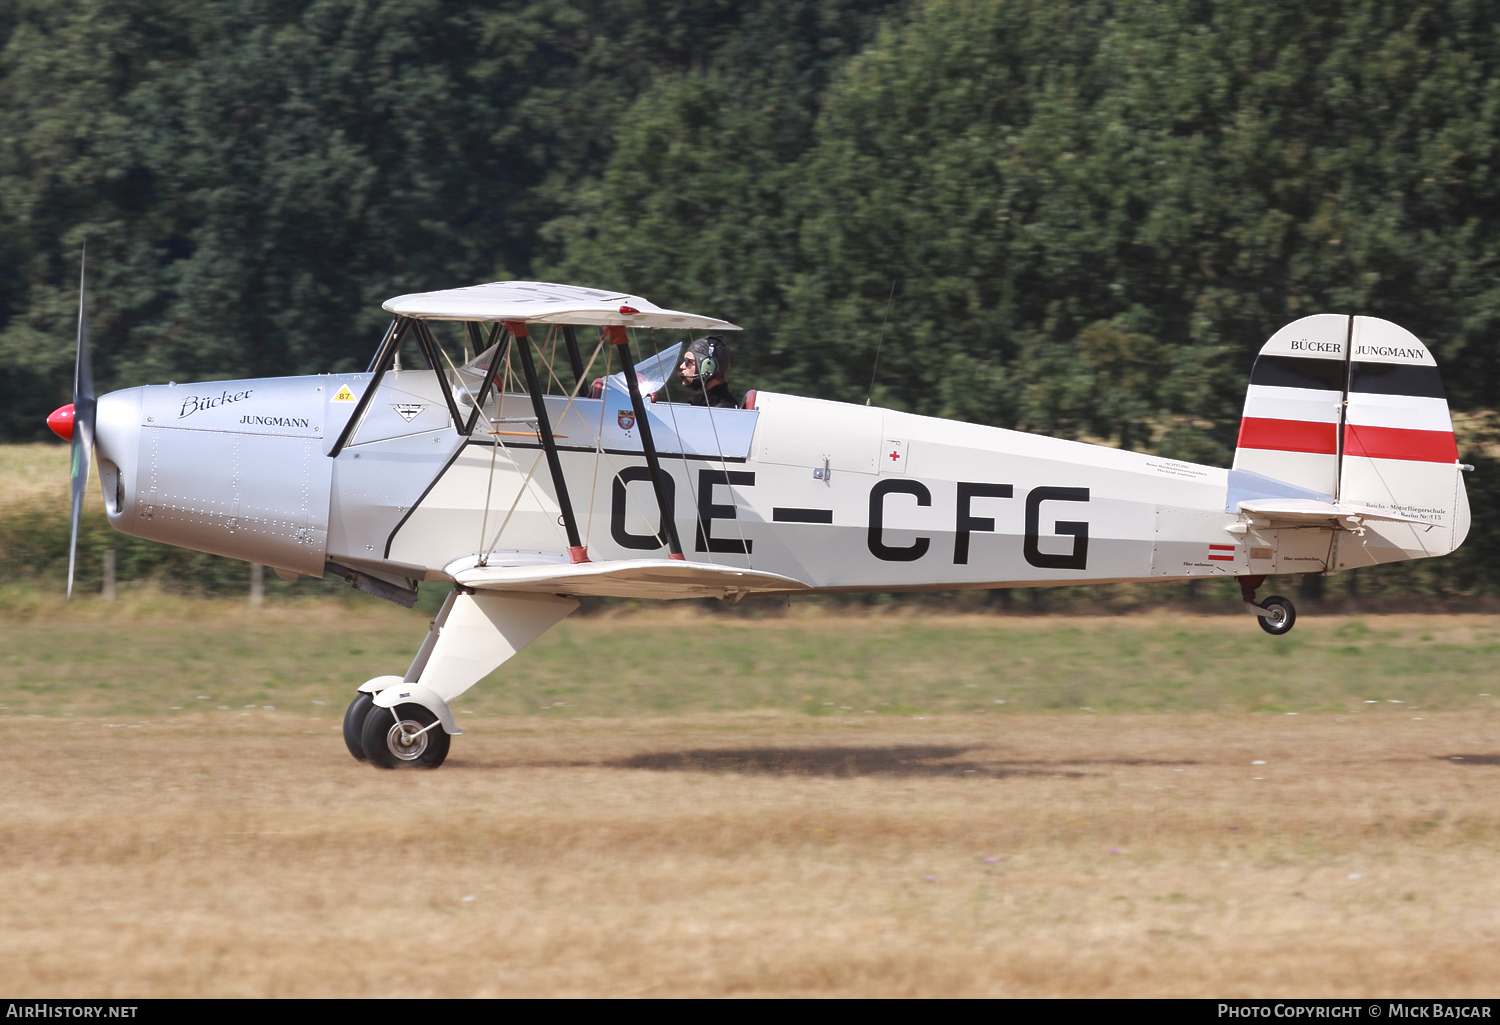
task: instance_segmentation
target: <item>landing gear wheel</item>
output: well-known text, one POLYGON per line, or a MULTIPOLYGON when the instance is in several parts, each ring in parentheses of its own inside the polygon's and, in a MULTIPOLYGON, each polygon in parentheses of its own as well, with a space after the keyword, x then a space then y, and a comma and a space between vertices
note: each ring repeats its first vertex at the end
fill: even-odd
POLYGON ((373 704, 373 696, 366 692, 359 692, 348 707, 343 720, 343 737, 349 752, 357 761, 367 761, 362 739, 364 723, 373 704))
POLYGON ((379 768, 392 769, 404 767, 435 768, 441 765, 448 755, 451 739, 438 722, 436 715, 422 705, 404 704, 391 709, 376 706, 370 709, 363 724, 362 745, 365 756, 371 764, 379 768))
POLYGON ((1263 630, 1270 634, 1277 636, 1285 634, 1291 630, 1296 620, 1295 608, 1290 600, 1280 596, 1271 596, 1260 603, 1260 607, 1269 612, 1270 616, 1257 616, 1257 620, 1263 630))

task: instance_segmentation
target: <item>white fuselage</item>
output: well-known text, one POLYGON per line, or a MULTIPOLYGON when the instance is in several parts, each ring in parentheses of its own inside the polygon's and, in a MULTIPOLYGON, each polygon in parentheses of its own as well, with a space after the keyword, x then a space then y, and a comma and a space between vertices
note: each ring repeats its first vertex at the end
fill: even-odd
MULTIPOLYGON (((654 402, 647 410, 686 558, 775 573, 823 590, 887 590, 1048 585, 1140 579, 1321 571, 1332 564, 1334 529, 1228 532, 1245 518, 1227 510, 1227 470, 1104 447, 869 407, 761 392, 755 410, 724 410, 654 402)), ((530 398, 512 393, 490 402, 472 438, 457 434, 432 372, 406 371, 388 375, 352 441, 334 460, 326 456, 369 377, 340 375, 129 389, 100 399, 99 446, 110 520, 123 532, 316 576, 328 560, 394 578, 445 580, 454 561, 486 552, 491 566, 556 562, 567 547, 557 494, 537 437, 530 398)), ((572 508, 593 561, 668 556, 664 532, 629 398, 611 391, 602 399, 546 398, 572 508)))
MULTIPOLYGON (((649 408, 663 471, 670 476, 679 535, 688 559, 788 575, 819 589, 908 589, 1093 581, 1248 572, 1247 548, 1223 530, 1238 518, 1223 511, 1227 471, 993 428, 787 395, 761 393, 755 411, 715 410, 657 404, 649 408), (710 423, 709 445, 677 444, 670 426, 689 417, 710 423), (1157 536, 1162 518, 1173 525, 1170 539, 1157 536)), ((536 440, 509 437, 501 449, 489 439, 469 442, 391 539, 389 559, 431 571, 480 549, 481 522, 486 522, 483 550, 555 552, 565 546, 555 496, 536 440)), ((667 552, 645 461, 618 429, 629 403, 576 402, 555 424, 568 488, 591 559, 620 559, 667 552), (606 428, 602 452, 579 427, 589 424, 598 435, 601 415, 606 428)), ((507 395, 503 417, 525 416, 530 400, 507 395)))

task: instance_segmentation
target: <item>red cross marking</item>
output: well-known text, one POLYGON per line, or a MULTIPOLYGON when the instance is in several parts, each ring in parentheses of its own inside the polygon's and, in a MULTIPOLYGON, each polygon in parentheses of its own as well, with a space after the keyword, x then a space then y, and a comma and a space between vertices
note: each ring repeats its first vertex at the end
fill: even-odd
POLYGON ((894 461, 898 461, 900 457, 898 449, 890 454, 890 458, 894 461))

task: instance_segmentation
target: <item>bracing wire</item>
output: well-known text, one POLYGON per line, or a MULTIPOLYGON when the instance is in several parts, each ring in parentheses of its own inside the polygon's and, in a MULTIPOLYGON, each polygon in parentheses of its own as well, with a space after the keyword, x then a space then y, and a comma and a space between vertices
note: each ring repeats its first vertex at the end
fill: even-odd
MULTIPOLYGON (((583 374, 575 385, 558 417, 557 426, 565 423, 570 412, 578 416, 578 421, 590 434, 594 434, 596 457, 590 484, 590 505, 587 524, 583 532, 584 547, 587 548, 590 541, 598 483, 597 477, 599 454, 602 450, 603 416, 606 403, 601 400, 600 428, 597 434, 577 410, 576 403, 595 362, 605 347, 605 337, 601 331, 600 340, 584 368, 583 374)), ((562 387, 560 378, 552 367, 552 362, 548 362, 549 374, 562 387)), ((556 337, 549 332, 549 337, 553 342, 553 356, 555 362, 556 337)), ((606 354, 606 378, 608 375, 608 355, 606 354)))
MULTIPOLYGON (((602 398, 606 388, 601 390, 599 430, 595 436, 595 461, 592 473, 589 517, 585 543, 586 547, 591 534, 595 505, 598 489, 598 468, 603 449, 602 437, 604 428, 604 419, 608 403, 602 398)), ((605 348, 605 336, 601 330, 600 343, 589 363, 589 368, 593 366, 593 361, 599 354, 599 349, 605 348)), ((610 355, 606 348, 605 355, 605 364, 603 377, 606 382, 609 375, 610 355)), ((578 387, 580 391, 582 387, 581 381, 578 387)), ((585 370, 585 380, 588 374, 585 370)))
MULTIPOLYGON (((606 386, 600 402, 600 419, 597 432, 580 417, 578 422, 593 436, 595 455, 588 522, 585 532, 585 545, 590 541, 597 498, 599 462, 604 459, 613 473, 620 469, 605 450, 603 444, 604 422, 608 407, 606 386)), ((610 361, 609 348, 601 331, 600 340, 586 366, 584 375, 568 396, 568 401, 558 419, 559 425, 573 408, 601 352, 605 354, 604 378, 608 380, 610 361)), ((530 486, 543 451, 533 465, 492 542, 487 546, 484 554, 486 558, 495 548, 512 518, 522 496, 530 486)), ((506 353, 501 412, 503 417, 503 395, 519 384, 512 362, 512 354, 508 349, 506 353)), ((550 379, 562 386, 554 367, 555 360, 549 360, 545 348, 537 346, 539 357, 548 370, 550 379)), ((628 500, 638 513, 650 523, 652 517, 627 490, 628 500)), ((518 471, 519 465, 510 454, 510 447, 499 441, 518 471)), ((553 330, 549 329, 547 340, 555 341, 553 330)))
MULTIPOLYGON (((536 428, 539 448, 538 456, 512 506, 511 510, 496 536, 495 543, 498 544, 500 537, 519 503, 521 495, 533 487, 535 471, 545 453, 545 447, 542 443, 540 420, 534 422, 536 428)), ((557 325, 550 325, 542 343, 534 347, 538 357, 547 368, 549 383, 555 380, 560 388, 562 384, 552 369, 545 346, 550 342, 555 349, 557 325)), ((533 497, 541 509, 546 510, 545 493, 538 481, 533 491, 533 497)), ((562 533, 558 521, 559 517, 549 517, 549 523, 566 549, 568 542, 566 535, 562 533)), ((560 417, 550 425, 554 443, 557 436, 557 427, 564 417, 560 417)))
MULTIPOLYGON (((579 397, 583 384, 580 380, 571 393, 567 393, 567 401, 558 417, 558 423, 554 427, 563 423, 568 415, 575 407, 575 400, 579 397)), ((601 333, 600 341, 584 370, 584 381, 587 376, 604 345, 604 338, 601 333)), ((542 359, 548 370, 550 378, 557 383, 558 387, 562 389, 562 382, 553 368, 552 362, 543 354, 542 359)), ((555 355, 556 342, 550 330, 548 338, 552 340, 555 355)))
MULTIPOLYGON (((445 347, 437 340, 436 333, 432 331, 432 338, 434 346, 447 364, 449 369, 457 376, 459 372, 458 369, 454 364, 445 347)), ((441 367, 434 367, 434 371, 441 372, 441 367)), ((460 384, 462 379, 458 378, 460 384)))
MULTIPOLYGON (((493 540, 486 546, 488 517, 493 497, 493 482, 500 449, 505 449, 509 462, 519 471, 520 466, 496 431, 491 431, 493 442, 484 510, 482 517, 480 543, 480 564, 484 565, 500 541, 519 504, 532 482, 543 451, 539 454, 514 498, 493 540)), ((549 382, 563 387, 555 369, 556 326, 552 325, 549 329, 542 345, 537 347, 538 355, 548 372, 549 382), (549 354, 546 348, 548 342, 552 343, 553 352, 549 354)), ((600 354, 606 348, 603 335, 588 361, 583 378, 568 396, 568 401, 559 418, 559 423, 570 412, 582 387, 600 354)), ((597 491, 597 473, 599 456, 602 452, 602 440, 604 403, 601 403, 601 419, 599 432, 595 437, 596 458, 590 500, 589 523, 585 533, 590 536, 597 491)), ((503 420, 503 395, 510 390, 514 379, 509 350, 506 354, 504 381, 501 388, 499 411, 503 420)), ((444 357, 452 367, 452 362, 444 351, 444 357)))
MULTIPOLYGON (((487 519, 492 496, 493 476, 496 458, 500 448, 504 448, 511 464, 519 471, 519 464, 496 431, 490 431, 495 446, 492 450, 490 485, 487 490, 485 511, 482 524, 482 531, 480 539, 481 565, 487 562, 489 551, 493 549, 493 544, 486 546, 484 536, 487 531, 487 519)), ((499 390, 496 400, 497 418, 504 419, 505 396, 510 390, 513 381, 511 363, 511 347, 507 347, 499 390)), ((498 543, 499 534, 497 534, 494 544, 498 543)))
MULTIPOLYGON (((592 436, 595 443, 596 455, 590 502, 590 526, 587 532, 590 536, 598 481, 598 466, 601 456, 614 474, 621 470, 603 447, 604 424, 608 409, 608 389, 607 382, 601 393, 599 429, 595 432, 593 426, 579 416, 578 423, 592 436)), ((608 381, 611 348, 607 346, 602 330, 600 341, 585 370, 585 381, 601 351, 605 352, 606 362, 603 380, 608 381)), ((626 488, 627 502, 649 523, 652 517, 626 488)), ((570 397, 570 404, 577 398, 576 394, 570 397)))
POLYGON ((485 537, 487 533, 487 523, 492 497, 493 481, 501 439, 498 434, 493 434, 492 450, 479 542, 480 558, 480 565, 486 565, 487 557, 484 553, 485 549, 485 537))
MULTIPOLYGON (((493 540, 487 546, 481 534, 481 564, 485 563, 498 545, 522 498, 530 488, 541 459, 545 454, 545 450, 539 446, 538 454, 515 496, 493 540)), ((515 380, 511 358, 512 353, 509 347, 506 352, 504 383, 497 411, 504 421, 504 395, 509 392, 515 380)), ((519 471, 519 464, 511 454, 510 447, 503 442, 497 433, 492 431, 498 449, 503 446, 512 465, 519 471)), ((487 492, 484 528, 487 532, 488 505, 491 497, 487 492)), ((545 508, 545 502, 539 496, 535 496, 541 508, 545 508)), ((493 452, 491 478, 493 480, 493 452)))
MULTIPOLYGON (((562 411, 551 423, 551 430, 555 440, 559 435, 558 429, 566 423, 567 415, 572 406, 573 396, 568 394, 555 368, 557 347, 560 331, 558 324, 549 324, 547 331, 541 343, 535 347, 539 360, 545 368, 547 377, 544 386, 544 394, 553 394, 550 389, 554 384, 561 394, 569 395, 562 411)), ((568 542, 564 536, 564 546, 568 542)))
MULTIPOLYGON (((493 482, 499 450, 505 448, 508 461, 519 471, 519 466, 497 431, 490 431, 493 440, 491 458, 479 543, 480 555, 478 564, 482 566, 487 564, 489 552, 493 549, 493 545, 486 547, 487 522, 493 495, 493 482)), ((507 346, 504 370, 499 392, 496 398, 496 411, 499 418, 504 418, 504 399, 510 383, 510 350, 507 346)), ((496 545, 500 536, 497 532, 496 545)), ((481 408, 480 415, 484 414, 481 408)))
POLYGON ((493 552, 515 512, 521 499, 529 488, 535 472, 545 453, 540 450, 520 488, 517 489, 516 495, 504 520, 498 529, 494 539, 484 552, 483 558, 487 559, 489 555, 493 552))
POLYGON ((554 382, 562 394, 567 394, 554 367, 558 329, 556 324, 549 326, 542 343, 536 347, 538 358, 547 371, 547 380, 544 384, 544 388, 549 388, 554 382), (550 347, 550 354, 547 347, 550 347))

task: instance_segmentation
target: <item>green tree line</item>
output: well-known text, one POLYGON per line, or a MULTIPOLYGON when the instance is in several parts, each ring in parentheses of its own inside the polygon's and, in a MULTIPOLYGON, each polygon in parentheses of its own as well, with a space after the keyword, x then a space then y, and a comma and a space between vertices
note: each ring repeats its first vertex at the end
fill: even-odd
MULTIPOLYGON (((634 104, 662 75, 696 70, 745 80, 771 74, 786 100, 805 109, 787 131, 804 131, 835 67, 869 40, 890 4, 865 0, 543 0, 490 4, 448 0, 14 0, 0 7, 0 423, 6 438, 42 437, 36 426, 69 390, 80 247, 89 241, 96 366, 100 387, 363 368, 385 323, 380 303, 394 294, 532 274, 564 252, 554 227, 603 174, 617 147, 616 132, 634 104)), ((652 295, 662 299, 678 286, 664 282, 652 295)))
MULTIPOLYGON (((1457 411, 1500 407, 1500 356, 1491 340, 1500 314, 1500 9, 1469 0, 1415 4, 1369 0, 658 0, 10 0, 0 17, 0 436, 33 439, 69 387, 79 247, 89 240, 100 386, 362 368, 386 322, 379 303, 394 294, 520 276, 615 288, 737 321, 735 383, 878 404, 1228 465, 1251 360, 1276 327, 1313 311, 1380 315, 1415 331, 1435 352, 1457 411)), ((1500 549, 1487 539, 1482 474, 1474 476, 1475 552, 1500 549)), ((1499 555, 1474 556, 1466 576, 1474 582, 1499 555)))

